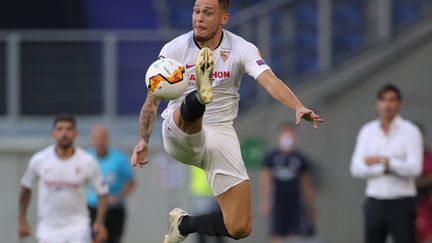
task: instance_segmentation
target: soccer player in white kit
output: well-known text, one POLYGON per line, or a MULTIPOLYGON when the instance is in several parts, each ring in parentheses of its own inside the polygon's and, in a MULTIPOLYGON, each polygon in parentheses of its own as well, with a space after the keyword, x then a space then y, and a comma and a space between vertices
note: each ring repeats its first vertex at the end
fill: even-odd
MULTIPOLYGON (((242 158, 238 139, 233 126, 233 121, 237 115, 239 98, 238 91, 242 75, 246 72, 257 80, 272 97, 295 111, 297 125, 302 118, 312 122, 314 127, 323 120, 312 111, 306 108, 283 82, 277 78, 261 57, 257 48, 253 44, 222 28, 229 22, 229 0, 196 0, 193 9, 192 22, 193 30, 167 43, 160 52, 160 58, 172 58, 181 62, 186 68, 185 77, 189 79, 189 86, 183 96, 170 102, 162 115, 164 119, 162 133, 165 150, 178 161, 202 168, 205 172, 210 185, 220 205, 222 211, 200 216, 190 216, 183 210, 177 208, 170 212, 171 227, 163 242, 168 243, 182 242, 188 234, 195 232, 211 236, 225 236, 235 239, 245 238, 250 234, 252 221, 249 178, 242 158)), ((148 143, 160 100, 149 92, 140 114, 140 138, 134 149, 131 160, 133 166, 142 166, 149 162, 145 160, 148 150, 148 143)))
POLYGON ((38 184, 38 223, 36 233, 36 237, 39 243, 92 243, 92 230, 95 242, 101 242, 107 238, 107 234, 104 224, 107 201, 108 185, 104 182, 97 162, 84 150, 74 145, 75 138, 77 137, 76 124, 74 117, 67 115, 61 115, 56 117, 54 121, 52 135, 56 143, 34 154, 31 158, 26 171, 21 181, 22 186, 19 201, 19 227, 18 231, 20 239, 31 235, 31 228, 27 220, 26 213, 31 197, 31 192, 35 185, 38 184), (88 182, 90 182, 95 191, 99 194, 98 214, 94 224, 90 227, 90 220, 85 195, 85 189, 88 182))

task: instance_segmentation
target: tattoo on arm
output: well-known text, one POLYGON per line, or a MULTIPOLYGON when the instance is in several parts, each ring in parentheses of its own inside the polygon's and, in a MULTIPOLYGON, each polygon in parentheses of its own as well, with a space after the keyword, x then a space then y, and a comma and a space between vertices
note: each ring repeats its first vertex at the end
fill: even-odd
POLYGON ((160 101, 160 99, 154 95, 149 92, 147 96, 146 100, 141 110, 139 122, 139 131, 140 137, 141 137, 148 143, 153 127, 153 126, 160 101))

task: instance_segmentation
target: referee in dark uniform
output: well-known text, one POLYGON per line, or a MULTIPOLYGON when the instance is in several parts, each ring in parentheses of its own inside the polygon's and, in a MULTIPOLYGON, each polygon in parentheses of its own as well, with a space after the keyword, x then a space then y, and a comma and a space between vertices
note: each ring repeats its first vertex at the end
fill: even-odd
POLYGON ((309 171, 309 163, 305 156, 297 150, 295 146, 296 138, 295 130, 293 125, 286 123, 281 126, 280 131, 278 148, 268 154, 264 162, 264 167, 260 174, 261 198, 261 213, 265 216, 271 216, 271 243, 280 243, 284 238, 308 234, 312 234, 315 217, 313 202, 313 198, 314 194, 309 171))

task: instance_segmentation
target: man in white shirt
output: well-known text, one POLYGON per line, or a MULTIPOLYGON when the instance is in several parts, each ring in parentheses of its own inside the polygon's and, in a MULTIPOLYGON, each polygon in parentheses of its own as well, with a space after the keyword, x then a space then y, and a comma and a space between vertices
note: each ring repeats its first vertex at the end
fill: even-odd
MULTIPOLYGON (((213 193, 217 198, 222 211, 199 216, 190 216, 182 209, 174 209, 170 214, 171 227, 163 243, 177 243, 184 240, 187 235, 194 232, 211 236, 225 236, 236 239, 246 238, 250 233, 252 221, 249 178, 241 156, 239 142, 232 122, 237 116, 239 97, 238 92, 242 76, 245 72, 257 80, 275 99, 295 111, 297 125, 303 118, 313 123, 314 128, 322 119, 311 110, 307 109, 281 80, 277 78, 264 61, 255 45, 222 28, 229 22, 229 0, 196 0, 193 8, 192 21, 193 30, 166 44, 160 52, 160 58, 171 58, 176 59, 185 66, 185 76, 189 81, 189 86, 183 96, 170 102, 162 115, 164 119, 162 133, 165 150, 173 157, 180 162, 202 168, 205 172, 213 193)), ((131 158, 133 166, 142 166, 149 162, 145 160, 148 150, 148 143, 160 100, 149 92, 140 114, 140 137, 131 158)))
POLYGON ((89 154, 82 149, 74 145, 77 135, 75 118, 66 114, 55 117, 52 134, 55 144, 35 153, 30 160, 28 167, 21 181, 22 186, 19 201, 19 237, 23 238, 31 235, 31 228, 27 220, 26 213, 31 197, 31 191, 38 183, 38 223, 36 233, 36 237, 40 243, 90 243, 92 239, 92 230, 96 242, 101 242, 107 238, 107 234, 104 224, 107 201, 108 186, 103 180, 98 164, 89 154), (99 196, 98 214, 94 223, 90 228, 90 220, 85 195, 85 188, 89 181, 99 196))
POLYGON ((380 115, 379 119, 370 122, 363 126, 359 132, 351 163, 351 172, 353 176, 367 180, 366 193, 367 198, 364 206, 365 222, 365 243, 385 243, 389 233, 396 243, 411 243, 416 242, 415 235, 415 202, 416 190, 414 180, 421 172, 422 164, 422 137, 418 128, 411 122, 402 118, 399 113, 402 102, 401 91, 395 85, 386 85, 380 89, 377 95, 377 109, 380 115))

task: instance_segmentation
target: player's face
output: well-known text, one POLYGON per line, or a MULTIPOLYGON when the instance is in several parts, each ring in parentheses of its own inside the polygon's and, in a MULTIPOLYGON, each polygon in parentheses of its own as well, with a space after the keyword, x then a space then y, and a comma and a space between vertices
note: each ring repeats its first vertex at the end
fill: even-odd
POLYGON ((388 91, 388 92, 383 93, 380 99, 378 99, 377 105, 377 109, 382 119, 392 119, 397 115, 399 111, 401 106, 401 102, 398 98, 396 93, 392 91, 388 91))
POLYGON ((56 143, 56 145, 62 148, 68 148, 72 146, 73 146, 74 141, 77 136, 77 133, 75 128, 71 122, 65 121, 60 121, 56 123, 52 132, 52 136, 56 143))
POLYGON ((214 37, 218 32, 222 30, 222 26, 228 22, 229 16, 224 10, 220 8, 217 0, 197 0, 194 5, 192 18, 192 22, 194 37, 198 42, 204 42, 208 41, 214 37))

